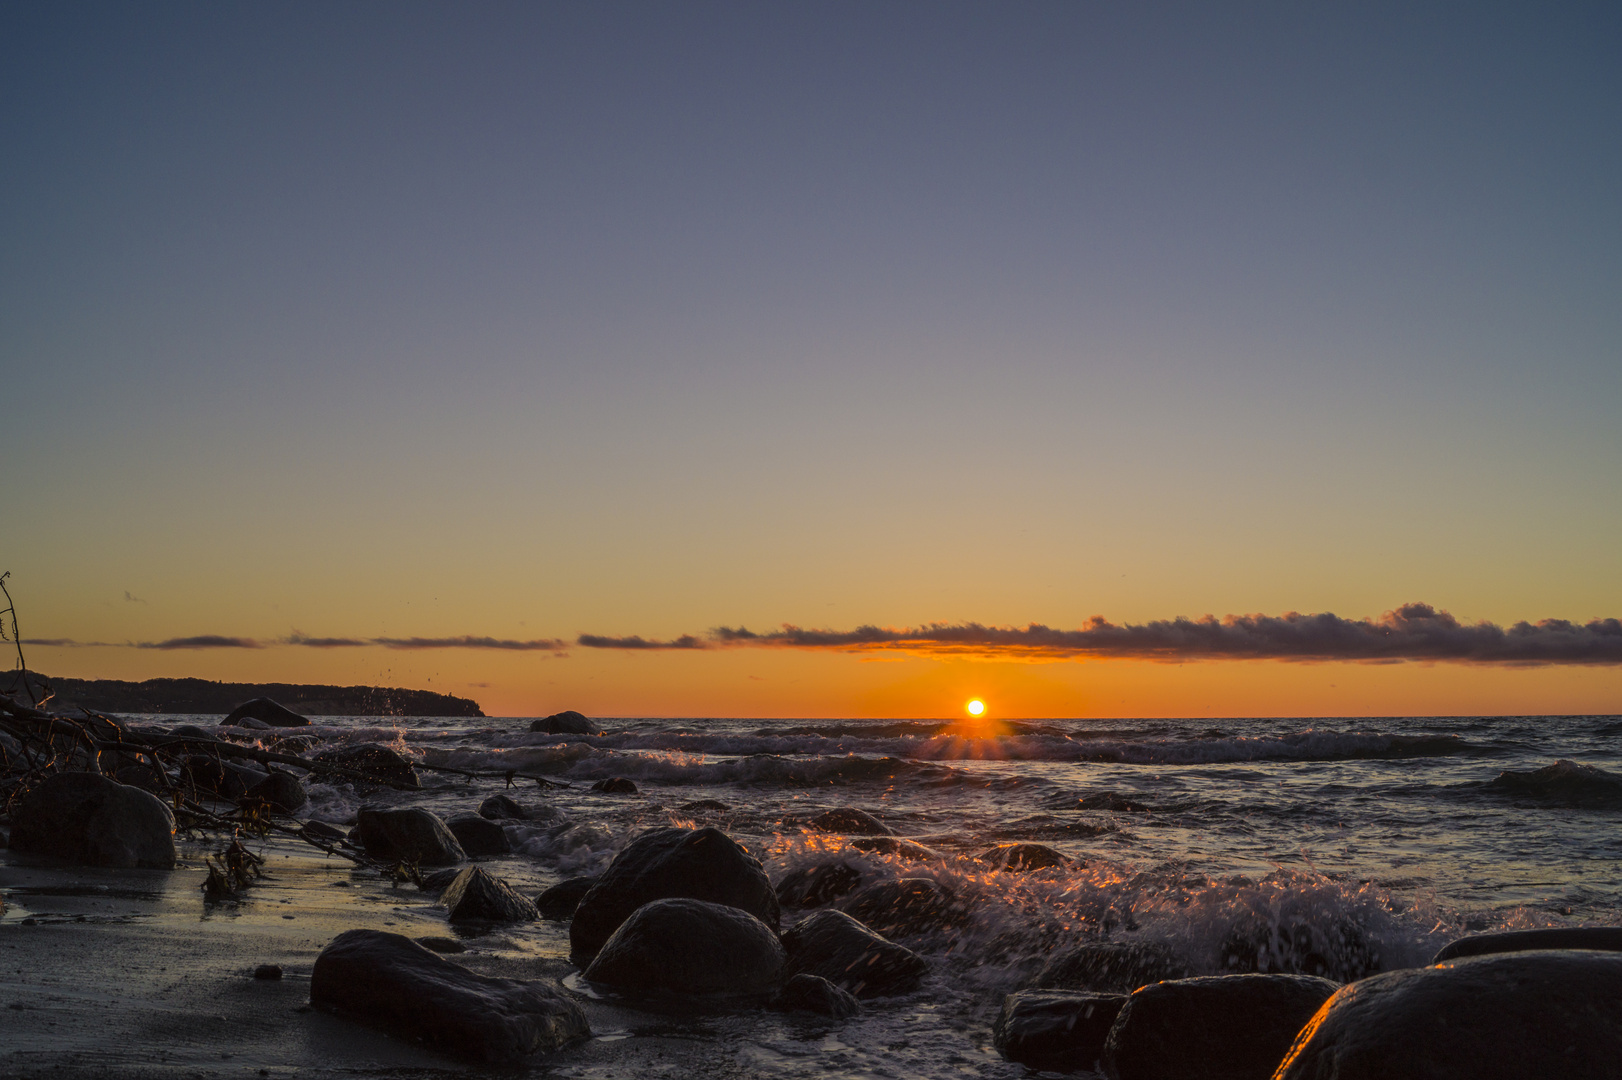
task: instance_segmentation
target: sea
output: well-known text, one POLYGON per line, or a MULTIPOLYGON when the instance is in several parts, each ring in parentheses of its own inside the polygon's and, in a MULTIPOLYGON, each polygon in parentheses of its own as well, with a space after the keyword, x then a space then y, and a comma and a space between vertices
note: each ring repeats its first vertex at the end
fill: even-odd
MULTIPOLYGON (((930 973, 916 992, 868 1001, 848 1020, 767 1010, 756 1003, 625 999, 585 982, 569 963, 568 923, 543 921, 489 930, 448 928, 432 893, 380 881, 312 852, 273 863, 285 892, 258 886, 235 915, 212 908, 187 916, 199 934, 237 918, 246 931, 258 904, 268 925, 317 929, 287 977, 301 977, 321 937, 353 924, 462 937, 470 965, 561 980, 591 1017, 593 1039, 530 1063, 528 1074, 602 1080, 627 1077, 1024 1077, 1028 1070, 998 1055, 992 1029, 1006 996, 1038 982, 1055 959, 1092 942, 1144 945, 1188 975, 1267 970, 1315 972, 1345 981, 1383 970, 1422 965, 1445 943, 1471 933, 1501 929, 1622 924, 1622 716, 1443 717, 1074 720, 599 719, 600 735, 534 734, 527 718, 317 718, 311 728, 236 735, 304 753, 350 743, 386 743, 424 765, 486 775, 424 770, 422 791, 359 790, 346 783, 312 783, 305 817, 349 828, 363 805, 415 805, 449 818, 500 792, 515 798, 531 816, 503 823, 514 852, 485 865, 529 896, 566 879, 599 873, 644 829, 717 826, 757 856, 774 883, 804 868, 840 861, 858 870, 863 884, 927 876, 953 893, 966 915, 958 924, 899 939, 926 959, 930 973), (810 819, 837 807, 867 811, 908 844, 878 845, 809 827, 810 819), (1065 858, 1041 869, 1003 868, 996 849, 1012 843, 1044 845, 1065 858), (327 922, 285 921, 320 897, 327 922), (592 790, 612 777, 631 780, 635 794, 592 790)), ((327 1044, 379 1060, 343 1065, 342 1074, 434 1076, 464 1068, 424 1052, 368 1050, 339 1033, 327 1044)), ((336 1065, 296 1041, 261 1057, 268 1074, 323 1076, 336 1065)), ((219 717, 150 716, 141 725, 218 724, 219 717)), ((229 1064, 244 1070, 262 1063, 244 1051, 229 1064)), ((810 911, 785 906, 784 929, 810 911)), ((169 901, 189 913, 200 901, 169 901)))

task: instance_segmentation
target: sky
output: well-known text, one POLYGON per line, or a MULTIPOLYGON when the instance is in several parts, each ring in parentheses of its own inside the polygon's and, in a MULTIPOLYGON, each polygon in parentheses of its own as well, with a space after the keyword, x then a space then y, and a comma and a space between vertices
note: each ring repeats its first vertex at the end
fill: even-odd
POLYGON ((1606 4, 93 4, 14 2, 0 12, 0 554, 30 666, 51 676, 400 684, 467 696, 502 715, 949 716, 980 696, 993 715, 1082 717, 1622 712, 1622 65, 1622 9, 1606 4))

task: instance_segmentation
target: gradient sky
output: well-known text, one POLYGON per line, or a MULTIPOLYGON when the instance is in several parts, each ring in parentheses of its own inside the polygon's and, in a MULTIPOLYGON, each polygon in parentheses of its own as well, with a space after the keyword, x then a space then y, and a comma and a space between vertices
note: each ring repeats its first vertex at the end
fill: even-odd
POLYGON ((948 715, 979 694, 1001 715, 1210 715, 1622 711, 1622 664, 1013 656, 745 647, 666 651, 582 648, 578 634, 666 639, 728 627, 1054 626, 1300 611, 1364 620, 1422 601, 1468 622, 1622 617, 1622 9, 1613 4, 51 4, 0 7, 0 555, 28 640, 30 666, 55 675, 398 683, 473 696, 495 714, 948 715), (433 648, 286 645, 295 637, 441 641, 433 648), (209 635, 263 646, 138 648, 209 635), (466 636, 563 648, 447 645, 466 636))

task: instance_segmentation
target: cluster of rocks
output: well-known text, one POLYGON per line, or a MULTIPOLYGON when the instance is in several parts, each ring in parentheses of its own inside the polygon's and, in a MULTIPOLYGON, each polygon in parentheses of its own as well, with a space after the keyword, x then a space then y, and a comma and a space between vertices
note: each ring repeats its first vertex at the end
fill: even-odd
POLYGON ((1033 988, 1008 996, 994 1028, 994 1043, 1005 1057, 1037 1069, 1060 1071, 1098 1070, 1113 1080, 1171 1080, 1194 1076, 1216 1080, 1366 1080, 1397 1076, 1441 1080, 1544 1076, 1597 1078, 1614 1075, 1622 1046, 1622 929, 1604 928, 1504 933, 1464 939, 1443 949, 1428 967, 1397 970, 1344 982, 1308 974, 1259 973, 1190 977, 1166 948, 1150 944, 1094 943, 1049 963, 1033 988))

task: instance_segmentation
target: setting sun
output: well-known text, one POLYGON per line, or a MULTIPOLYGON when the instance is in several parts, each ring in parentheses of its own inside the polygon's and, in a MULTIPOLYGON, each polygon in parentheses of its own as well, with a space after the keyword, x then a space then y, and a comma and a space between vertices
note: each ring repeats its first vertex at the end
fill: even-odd
POLYGON ((977 717, 983 714, 985 710, 985 704, 981 701, 977 699, 968 702, 966 708, 969 714, 977 717))

